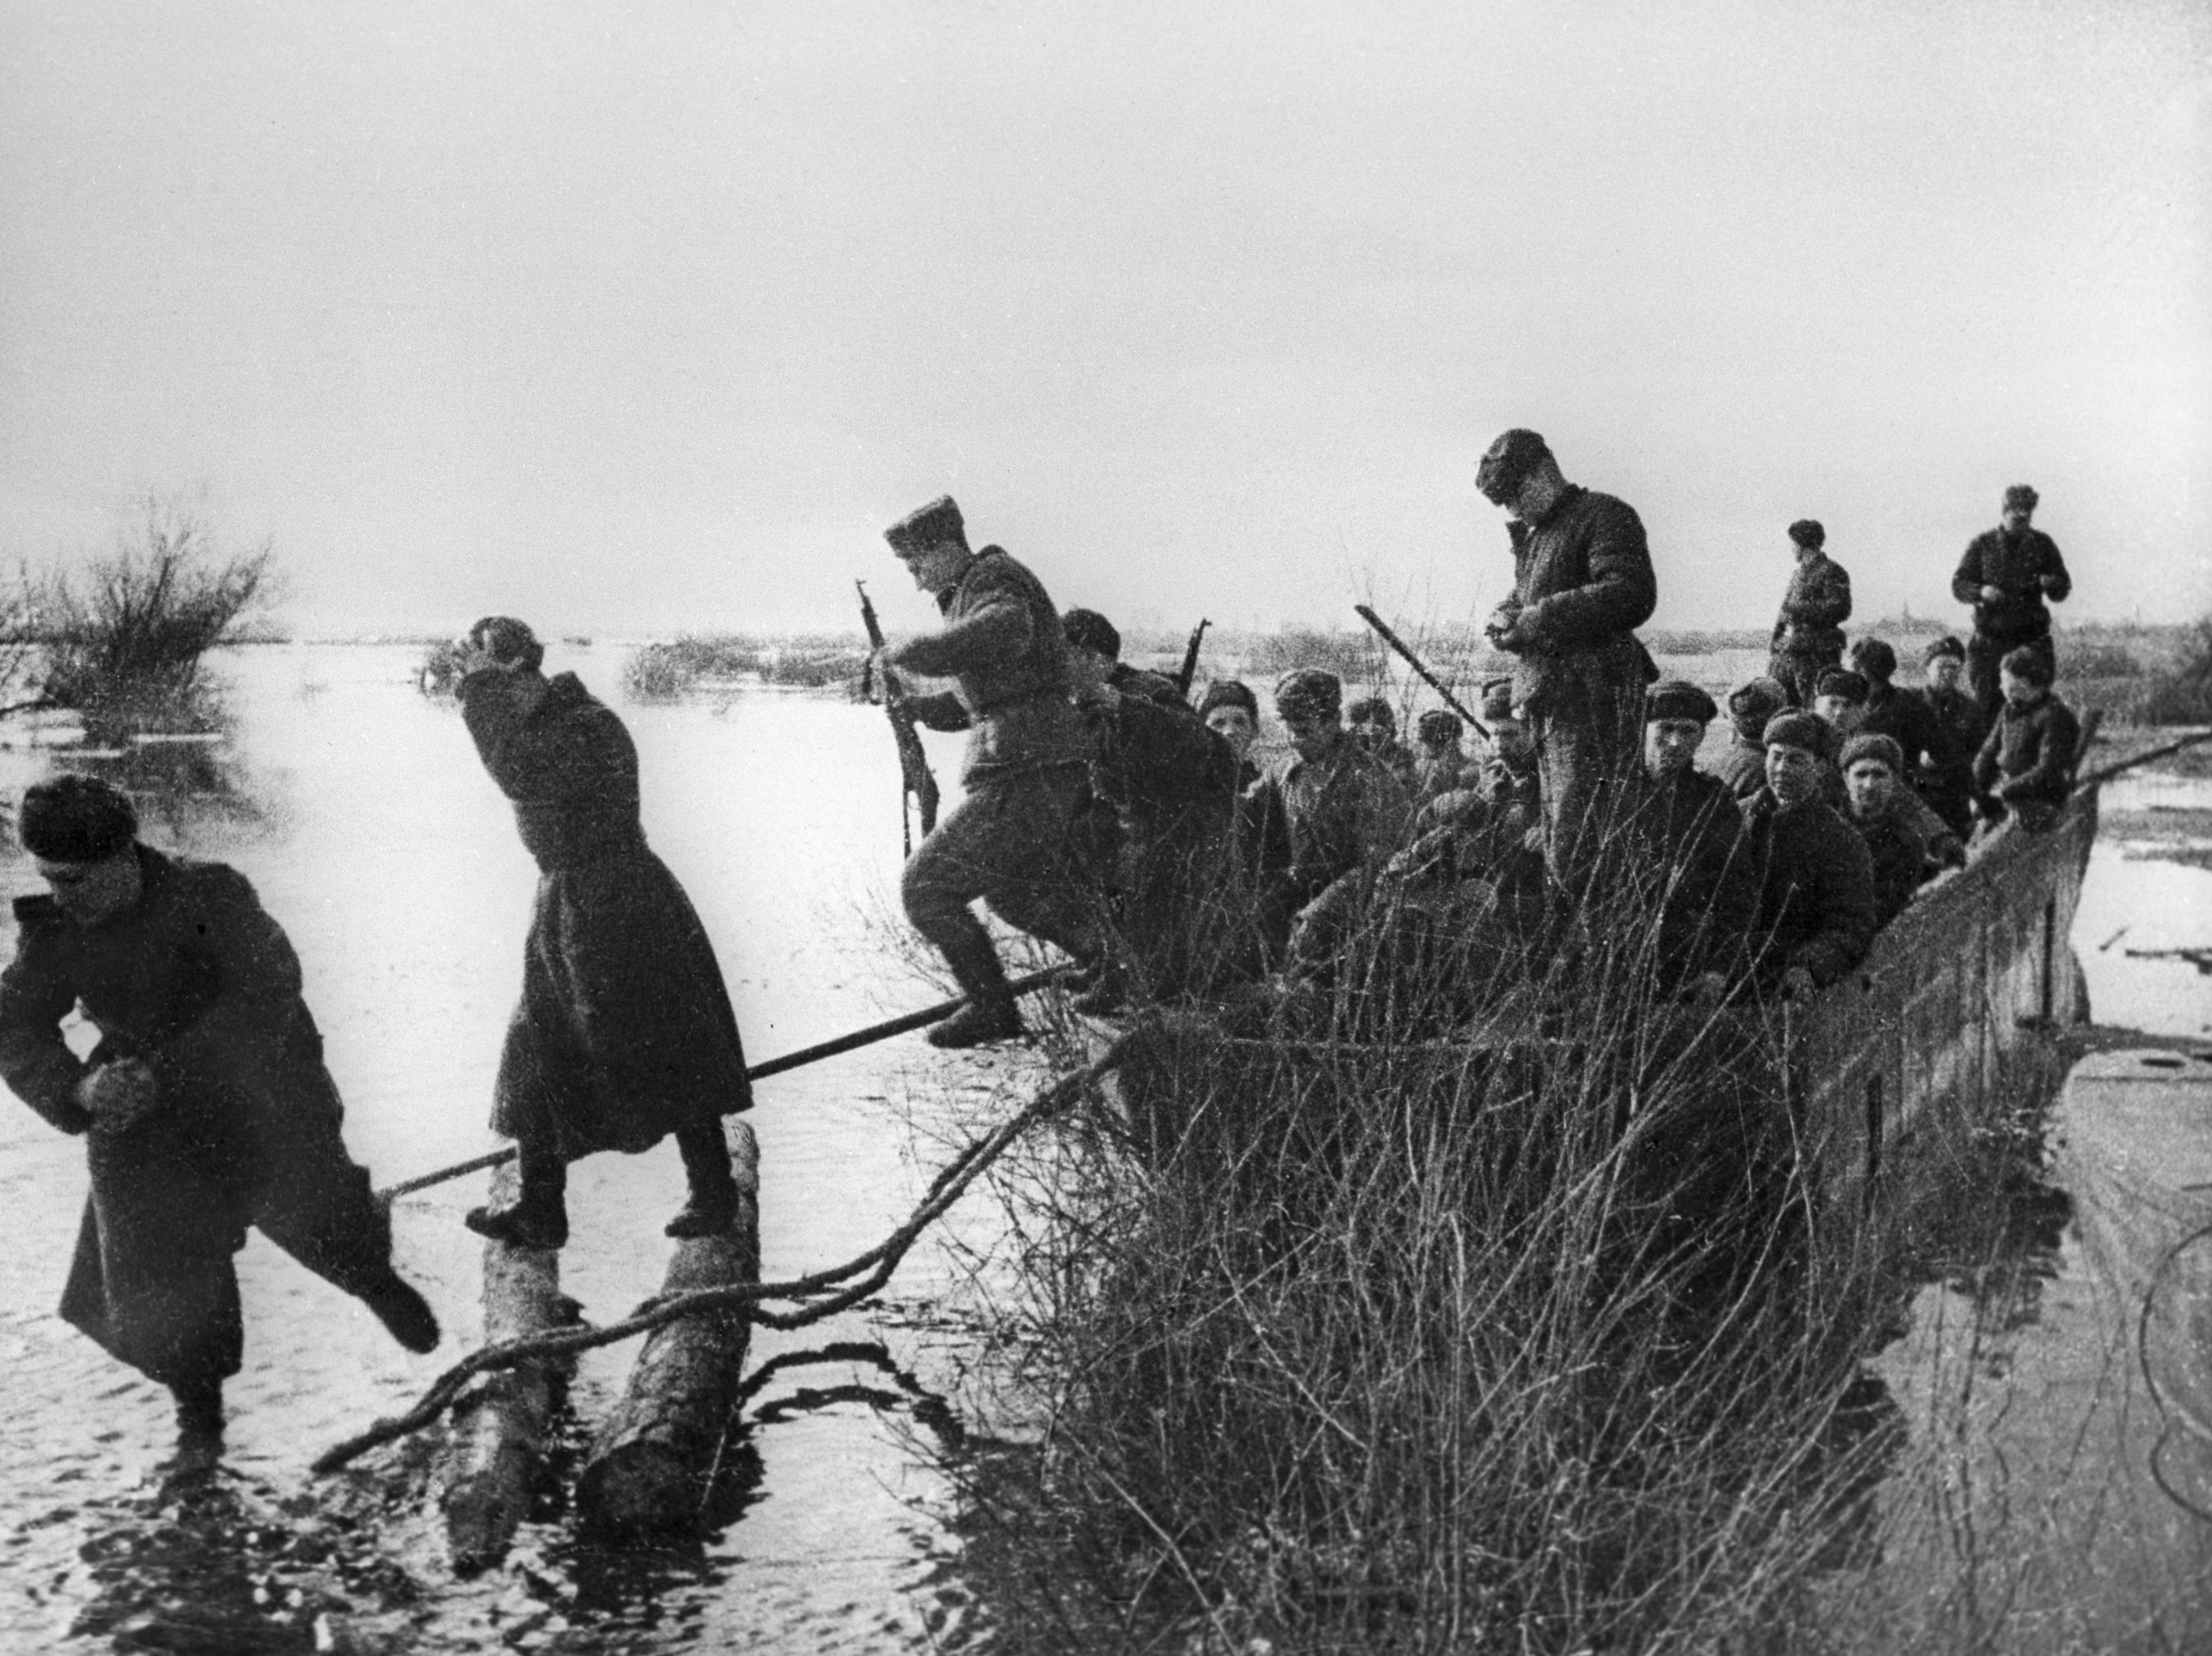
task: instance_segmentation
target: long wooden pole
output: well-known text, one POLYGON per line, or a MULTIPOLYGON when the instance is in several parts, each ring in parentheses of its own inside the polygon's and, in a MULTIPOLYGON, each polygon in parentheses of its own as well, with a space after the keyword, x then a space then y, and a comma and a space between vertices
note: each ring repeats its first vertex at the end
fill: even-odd
MULTIPOLYGON (((750 1067, 746 1073, 749 1081, 758 1081, 874 1044, 944 1020, 966 1004, 965 997, 952 998, 750 1067)), ((477 1172, 501 1166, 513 1160, 517 1153, 511 1145, 389 1186, 375 1193, 385 1202, 477 1172)), ((1009 988, 1016 996, 1027 995, 1061 976, 1067 969, 1065 965, 1048 967, 1014 980, 1009 988)))
POLYGON ((2205 729, 2111 764, 2077 779, 2076 787, 2103 782, 2124 772, 2154 760, 2167 757, 2212 740, 2212 729, 2205 729))
POLYGON ((1354 606, 1357 612, 1412 668, 1439 694, 1449 708, 1462 717, 1481 740, 1490 740, 1490 732, 1455 696, 1379 617, 1372 608, 1364 604, 1354 606))

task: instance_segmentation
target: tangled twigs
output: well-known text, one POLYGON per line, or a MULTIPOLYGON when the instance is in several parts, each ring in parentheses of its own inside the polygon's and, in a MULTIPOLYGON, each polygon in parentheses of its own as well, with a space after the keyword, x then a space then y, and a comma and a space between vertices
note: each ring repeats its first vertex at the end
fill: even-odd
POLYGON ((923 1231, 952 1206, 974 1180, 1026 1131, 1065 1110, 1120 1062, 1132 1037, 1125 1034, 1095 1061, 1053 1083, 1006 1122, 966 1147, 939 1172, 910 1217, 879 1245, 839 1266, 782 1282, 732 1285, 697 1290, 647 1301, 623 1320, 602 1328, 574 1328, 522 1337, 478 1349, 448 1368, 405 1414, 378 1420, 364 1431, 329 1448, 311 1464, 317 1475, 336 1471, 366 1452, 419 1430, 443 1416, 477 1375, 618 1342, 691 1315, 742 1307, 751 1320, 763 1326, 792 1330, 822 1320, 866 1300, 884 1287, 923 1231), (769 1311, 761 1302, 774 1300, 799 1301, 799 1308, 787 1312, 769 1311))

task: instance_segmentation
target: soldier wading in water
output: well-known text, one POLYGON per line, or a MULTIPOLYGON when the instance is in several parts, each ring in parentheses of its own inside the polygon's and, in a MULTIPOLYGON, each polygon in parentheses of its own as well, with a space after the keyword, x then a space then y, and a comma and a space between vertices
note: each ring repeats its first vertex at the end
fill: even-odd
MULTIPOLYGON (((902 875, 902 899, 910 922, 945 957, 968 1003, 927 1032, 937 1047, 962 1048, 1020 1036, 1024 1026, 991 938, 969 906, 980 897, 1005 921, 1089 964, 1100 956, 1098 925, 1068 866, 1065 849, 1071 819, 1085 787, 1090 738, 1071 700, 1062 622, 1039 580, 998 546, 970 551, 957 504, 945 496, 886 529, 884 537, 920 589, 934 596, 945 621, 942 630, 884 649, 878 663, 898 672, 952 679, 951 692, 904 701, 917 720, 939 730, 970 730, 962 776, 966 795, 918 847, 902 875)), ((884 677, 888 693, 902 693, 895 679, 884 677)))
POLYGON ((85 1137, 91 1184, 60 1314, 113 1355, 171 1390, 183 1448, 204 1452, 221 1444, 223 1380, 240 1369, 243 1323, 233 1259, 251 1225, 311 1270, 361 1300, 408 1351, 428 1352, 439 1341, 438 1323, 419 1294, 392 1270, 388 1216, 341 1141, 342 1108, 289 942, 243 876, 225 865, 173 857, 137 843, 136 814, 127 795, 96 778, 68 774, 31 787, 22 799, 18 832, 52 894, 17 898, 18 951, 0 981, 0 1079, 58 1130, 85 1137), (100 1038, 82 1062, 65 1043, 60 1025, 78 1007, 100 1038))
POLYGON ((689 1202, 665 1227, 672 1237, 702 1237, 727 1229, 738 1200, 721 1117, 751 1107, 737 1022, 709 941, 681 886, 646 843, 640 820, 637 754, 623 724, 570 673, 544 677, 542 646, 523 622, 495 617, 478 622, 460 641, 459 693, 466 725, 490 776, 514 805, 521 838, 541 870, 526 949, 523 995, 509 1025, 497 1078, 493 1128, 517 1140, 521 1193, 511 1206, 471 1209, 465 1223, 484 1236, 533 1247, 560 1248, 567 1240, 567 1164, 599 1150, 641 1153, 673 1133, 689 1178, 689 1202))

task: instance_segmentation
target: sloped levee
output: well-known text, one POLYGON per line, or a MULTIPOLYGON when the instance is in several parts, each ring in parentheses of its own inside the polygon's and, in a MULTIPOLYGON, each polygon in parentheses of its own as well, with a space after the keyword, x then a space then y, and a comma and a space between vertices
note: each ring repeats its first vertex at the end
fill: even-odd
POLYGON ((1971 1117, 1989 1108, 2012 1056, 2042 1028, 2082 1020, 2087 1008, 2069 938, 2099 819, 2094 785, 2079 790, 2052 828, 2033 835, 2009 825, 1978 851, 1971 866, 1928 889, 1880 935, 1863 963, 1790 1022, 1786 1051, 1787 1083, 1802 1166, 1832 1220, 1863 1215, 1874 1209, 1883 1180, 1923 1123, 1938 1112, 1971 1117))

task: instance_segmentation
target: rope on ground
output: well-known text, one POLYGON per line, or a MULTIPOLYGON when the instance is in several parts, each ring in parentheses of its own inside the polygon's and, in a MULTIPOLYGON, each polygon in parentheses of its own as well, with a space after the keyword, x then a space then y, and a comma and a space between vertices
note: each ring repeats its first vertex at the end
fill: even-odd
POLYGON ((318 1475, 337 1471, 367 1452, 410 1434, 436 1421, 460 1398, 469 1381, 477 1375, 614 1343, 665 1326, 687 1316, 738 1308, 760 1325, 785 1330, 803 1327, 847 1310, 882 1289, 923 1231, 951 1207, 975 1180, 1025 1132, 1063 1111, 1121 1062, 1135 1032, 1120 1037, 1099 1058, 1053 1083, 1007 1120, 963 1148, 934 1178, 927 1193, 908 1220, 878 1245, 842 1265, 783 1282, 720 1286, 647 1300, 623 1320, 604 1328, 577 1328, 529 1336, 480 1349, 448 1368, 405 1414, 384 1418, 322 1453, 311 1465, 318 1475), (769 1311, 760 1302, 771 1300, 802 1301, 798 1309, 787 1312, 769 1311))

